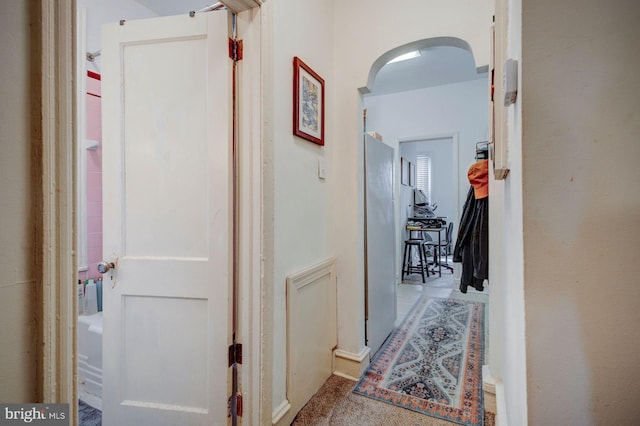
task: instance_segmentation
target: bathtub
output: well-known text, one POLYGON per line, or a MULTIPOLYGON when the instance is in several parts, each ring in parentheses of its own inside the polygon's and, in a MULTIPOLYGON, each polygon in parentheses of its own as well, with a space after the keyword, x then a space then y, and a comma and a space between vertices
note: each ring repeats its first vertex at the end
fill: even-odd
POLYGON ((95 408, 101 409, 102 391, 102 321, 102 311, 92 315, 81 315, 78 317, 77 332, 77 348, 78 360, 77 371, 79 398, 95 408))

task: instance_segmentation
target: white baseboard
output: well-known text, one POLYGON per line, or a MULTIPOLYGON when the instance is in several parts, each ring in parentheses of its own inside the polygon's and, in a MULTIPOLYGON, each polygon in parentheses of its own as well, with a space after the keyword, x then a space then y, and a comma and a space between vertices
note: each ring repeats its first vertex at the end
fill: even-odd
POLYGON ((349 375, 344 374, 340 372, 337 371, 333 373, 334 375, 356 382, 360 380, 355 378, 349 375))
POLYGON ((495 414, 497 413, 496 392, 496 384, 501 381, 495 377, 491 374, 490 369, 488 365, 483 365, 482 370, 482 385, 484 396, 484 401, 485 411, 487 411, 495 414))
POLYGON ((368 367, 370 360, 369 361, 370 347, 364 347, 360 353, 356 354, 340 349, 334 350, 334 364, 333 373, 342 377, 357 381, 368 367))
POLYGON ((496 401, 497 409, 496 422, 496 426, 508 426, 507 418, 506 413, 506 404, 504 390, 504 386, 501 381, 496 384, 496 401))
MULTIPOLYGON (((272 424, 280 426, 278 423, 281 422, 290 411, 291 410, 291 406, 288 400, 286 399, 281 402, 281 404, 272 412, 272 424)), ((287 424, 286 422, 282 422, 282 425, 287 424)))
POLYGON ((491 374, 490 369, 488 365, 484 365, 482 369, 483 383, 483 391, 485 394, 485 404, 487 404, 488 399, 492 399, 491 403, 496 405, 493 407, 486 408, 490 411, 495 410, 496 418, 496 426, 507 426, 506 405, 504 390, 504 385, 501 379, 496 377, 491 374))

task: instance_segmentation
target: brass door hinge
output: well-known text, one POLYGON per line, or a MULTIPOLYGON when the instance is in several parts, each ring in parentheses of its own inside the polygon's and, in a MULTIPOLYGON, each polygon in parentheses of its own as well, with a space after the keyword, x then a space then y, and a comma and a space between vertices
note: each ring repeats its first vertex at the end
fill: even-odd
POLYGON ((234 410, 237 417, 242 417, 243 409, 242 396, 239 392, 238 394, 230 396, 228 400, 228 417, 232 417, 234 410))
POLYGON ((243 59, 243 41, 229 38, 229 56, 235 63, 243 59))

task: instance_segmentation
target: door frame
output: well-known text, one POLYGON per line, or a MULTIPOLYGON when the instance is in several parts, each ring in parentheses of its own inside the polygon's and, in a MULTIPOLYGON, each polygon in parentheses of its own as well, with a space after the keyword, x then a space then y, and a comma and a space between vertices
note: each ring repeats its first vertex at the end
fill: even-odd
MULTIPOLYGON (((460 180, 459 175, 459 136, 457 131, 446 132, 421 136, 404 137, 398 139, 398 156, 400 156, 400 151, 401 143, 410 142, 428 142, 433 140, 448 139, 452 139, 452 166, 454 195, 453 218, 454 227, 453 232, 455 236, 457 232, 460 215, 460 191, 459 184, 460 180)), ((402 271, 402 260, 400 256, 403 231, 405 225, 400 218, 404 216, 403 212, 397 211, 397 226, 398 232, 397 243, 398 253, 396 257, 396 261, 402 271)), ((454 272, 454 279, 458 284, 459 280, 459 272, 454 272)), ((398 191, 395 197, 400 197, 399 183, 396 187, 398 191)), ((401 282, 401 271, 400 276, 399 282, 401 282)), ((398 209, 403 208, 398 205, 398 209)))
POLYGON ((32 101, 32 109, 40 113, 40 120, 33 124, 34 148, 37 153, 33 166, 40 177, 36 193, 39 220, 36 224, 37 246, 36 262, 38 287, 36 299, 37 351, 37 401, 70 404, 70 419, 73 425, 77 422, 76 352, 76 331, 77 303, 73 284, 77 278, 75 249, 76 169, 75 165, 77 140, 74 114, 76 106, 74 79, 76 75, 75 64, 75 0, 52 2, 45 0, 34 0, 30 6, 33 42, 31 48, 31 56, 37 65, 32 76, 32 85, 36 88, 32 101))
MULTIPOLYGON (((40 221, 36 223, 38 286, 36 305, 37 361, 37 401, 70 404, 70 424, 77 425, 76 344, 77 300, 73 283, 77 280, 76 261, 76 213, 77 171, 76 166, 78 139, 75 114, 77 106, 75 80, 79 77, 76 67, 76 0, 36 0, 31 3, 33 44, 30 51, 37 64, 31 78, 32 85, 36 88, 32 102, 32 109, 41 113, 41 119, 32 126, 36 155, 33 165, 41 180, 35 185, 38 189, 36 195, 40 221)), ((261 357, 269 351, 270 343, 261 341, 262 333, 270 334, 269 310, 264 307, 269 295, 263 295, 263 265, 261 261, 263 242, 263 191, 262 146, 263 134, 270 135, 270 129, 263 125, 263 109, 266 104, 263 87, 269 87, 269 76, 262 75, 261 68, 266 67, 261 60, 270 47, 269 20, 264 17, 263 6, 238 13, 239 35, 244 41, 244 57, 240 64, 240 123, 239 191, 241 195, 239 216, 240 246, 238 264, 239 272, 239 342, 243 343, 244 362, 240 382, 246 409, 242 418, 248 424, 264 424, 271 416, 270 396, 271 374, 261 357), (263 45, 260 41, 266 37, 268 42, 263 45), (257 96, 262 102, 252 102, 257 96)))

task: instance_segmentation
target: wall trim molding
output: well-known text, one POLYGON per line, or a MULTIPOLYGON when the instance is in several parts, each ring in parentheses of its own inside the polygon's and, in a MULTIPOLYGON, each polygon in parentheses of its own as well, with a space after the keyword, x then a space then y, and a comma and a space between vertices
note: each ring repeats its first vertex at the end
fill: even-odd
POLYGON ((497 413, 496 392, 496 386, 500 380, 491 374, 489 365, 482 365, 482 385, 484 397, 484 404, 485 412, 489 412, 495 414, 497 413))
POLYGON ((496 383, 496 404, 497 408, 496 421, 496 426, 508 426, 505 395, 503 382, 496 383))
POLYGON ((260 316, 260 326, 255 337, 260 340, 260 352, 254 352, 260 359, 259 376, 253 379, 259 380, 260 397, 251 405, 259 412, 259 418, 253 422, 259 425, 269 424, 269 415, 273 413, 274 341, 274 315, 275 261, 274 255, 275 229, 275 211, 274 138, 273 112, 274 108, 273 55, 273 1, 266 1, 260 8, 260 91, 259 116, 261 133, 259 142, 260 152, 259 165, 255 166, 260 170, 258 177, 259 181, 260 215, 261 235, 260 256, 255 260, 261 264, 260 287, 261 305, 260 316))
MULTIPOLYGON (((295 416, 331 375, 333 371, 333 349, 338 345, 337 330, 337 294, 336 259, 331 257, 286 276, 286 350, 287 354, 286 375, 286 397, 291 405, 291 417, 295 416), (321 318, 307 313, 318 308, 326 314, 321 318), (299 350, 300 347, 315 347, 314 351, 309 352, 299 350)), ((287 425, 293 420, 288 418, 287 425)))
POLYGON ((237 25, 238 35, 244 42, 244 56, 242 61, 238 62, 238 75, 240 94, 238 109, 240 134, 239 147, 239 195, 240 199, 239 224, 239 291, 242 296, 239 302, 239 315, 241 319, 237 335, 244 346, 244 363, 240 371, 240 385, 245 407, 242 419, 246 424, 268 424, 272 406, 268 411, 263 410, 265 395, 270 394, 271 384, 265 380, 263 356, 266 350, 264 338, 265 332, 265 305, 264 288, 262 283, 263 267, 261 256, 263 243, 263 224, 261 212, 262 200, 262 129, 261 117, 262 105, 254 100, 261 95, 263 84, 262 67, 263 11, 258 6, 237 14, 237 25))
POLYGON ((507 426, 506 403, 504 391, 504 384, 502 379, 491 374, 491 369, 489 365, 483 365, 482 369, 483 385, 483 390, 485 398, 485 409, 496 414, 496 426, 507 426))
POLYGON ((87 79, 82 77, 87 75, 86 61, 82 52, 87 52, 86 43, 86 7, 78 5, 76 12, 76 83, 76 131, 79 139, 76 144, 77 156, 76 191, 76 255, 78 271, 88 271, 88 251, 87 246, 88 234, 87 206, 86 202, 87 196, 87 181, 86 177, 87 169, 87 153, 85 141, 87 132, 86 96, 87 92, 87 79))
POLYGON ((220 2, 228 8, 236 13, 240 13, 254 8, 259 7, 263 4, 263 0, 224 0, 220 2))
POLYGON ((356 354, 351 352, 340 349, 334 349, 334 374, 345 378, 358 381, 368 366, 370 361, 370 348, 365 346, 360 352, 356 354))
POLYGON ((37 145, 34 161, 39 162, 38 170, 40 182, 37 197, 41 221, 36 226, 39 251, 36 262, 38 271, 37 312, 38 336, 37 373, 38 401, 71 404, 70 413, 71 425, 76 423, 77 402, 76 375, 76 312, 75 294, 76 264, 74 236, 76 232, 75 217, 75 165, 76 151, 75 110, 76 92, 73 79, 75 72, 75 0, 60 0, 56 2, 38 0, 32 3, 34 42, 32 57, 37 66, 34 75, 36 91, 33 108, 40 113, 40 121, 34 125, 34 139, 37 145))
MULTIPOLYGON (((287 399, 284 399, 278 407, 276 407, 272 414, 272 425, 277 425, 279 426, 279 422, 282 422, 282 425, 289 424, 281 421, 286 417, 288 418, 287 414, 291 411, 291 405, 287 399)), ((290 418, 289 421, 290 424, 290 418)))

